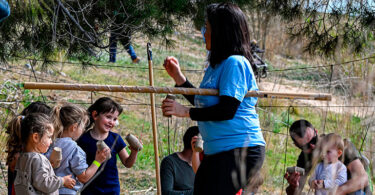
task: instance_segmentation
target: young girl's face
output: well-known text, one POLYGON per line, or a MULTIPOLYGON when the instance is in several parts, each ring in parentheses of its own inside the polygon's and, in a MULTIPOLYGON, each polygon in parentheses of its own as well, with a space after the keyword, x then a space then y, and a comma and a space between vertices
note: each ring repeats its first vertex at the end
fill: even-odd
POLYGON ((49 147, 52 142, 52 138, 54 129, 52 125, 49 125, 50 127, 43 135, 39 141, 39 142, 36 143, 36 149, 41 153, 46 153, 49 147))
POLYGON ((341 156, 342 152, 342 151, 337 148, 338 147, 332 146, 328 148, 327 149, 326 154, 324 156, 324 162, 328 164, 332 163, 336 163, 337 162, 339 157, 341 156))
POLYGON ((96 128, 101 132, 109 132, 115 125, 118 118, 119 113, 117 110, 113 112, 103 113, 102 113, 94 117, 95 123, 95 128, 96 128))

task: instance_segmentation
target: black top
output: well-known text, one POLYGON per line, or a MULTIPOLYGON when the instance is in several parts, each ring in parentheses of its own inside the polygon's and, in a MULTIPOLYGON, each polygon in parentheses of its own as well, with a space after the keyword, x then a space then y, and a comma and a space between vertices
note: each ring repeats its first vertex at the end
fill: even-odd
MULTIPOLYGON (((189 113, 192 120, 201 121, 217 121, 228 120, 233 119, 238 108, 241 103, 240 101, 233 97, 227 96, 220 96, 219 99, 219 103, 213 106, 202 108, 191 108, 189 113)), ((176 85, 176 87, 195 88, 187 79, 186 82, 181 85, 176 85)), ((193 105, 194 105, 194 101, 195 95, 184 95, 185 98, 193 105)))
POLYGON ((161 185, 162 195, 192 195, 193 193, 194 182, 195 174, 192 168, 189 164, 178 157, 177 153, 174 153, 162 159, 160 172, 161 176, 161 185))

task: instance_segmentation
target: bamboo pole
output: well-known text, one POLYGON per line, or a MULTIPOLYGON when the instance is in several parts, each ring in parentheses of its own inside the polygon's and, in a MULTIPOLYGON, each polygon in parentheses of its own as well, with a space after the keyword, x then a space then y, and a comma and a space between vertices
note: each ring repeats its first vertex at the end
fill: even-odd
MULTIPOLYGON (((153 94, 155 93, 174 94, 197 95, 219 95, 218 90, 214 89, 187 88, 162 87, 146 86, 136 86, 114 85, 81 84, 57 83, 47 83, 25 82, 22 86, 26 89, 35 89, 58 90, 65 90, 88 91, 101 91, 116 92, 139 93, 149 93, 153 94)), ((282 92, 262 91, 248 91, 246 97, 272 98, 287 99, 301 99, 308 100, 327 101, 331 101, 333 95, 325 93, 286 93, 282 92)))
MULTIPOLYGON (((156 120, 155 101, 155 94, 150 92, 151 104, 152 123, 153 137, 154 152, 155 164, 156 177, 157 189, 157 195, 161 195, 161 185, 160 174, 159 159, 158 146, 158 142, 157 127, 156 120)), ((153 76, 152 59, 152 55, 151 44, 147 42, 147 50, 149 69, 149 74, 150 86, 153 87, 153 76)))

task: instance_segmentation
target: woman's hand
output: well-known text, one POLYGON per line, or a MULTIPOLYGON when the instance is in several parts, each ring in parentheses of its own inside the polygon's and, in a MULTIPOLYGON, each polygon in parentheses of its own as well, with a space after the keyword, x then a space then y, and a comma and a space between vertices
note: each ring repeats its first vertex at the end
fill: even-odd
POLYGON ((179 117, 190 117, 189 112, 190 109, 184 106, 183 106, 175 101, 171 99, 164 99, 162 103, 162 108, 163 114, 167 116, 169 115, 173 115, 179 117))
POLYGON ((165 68, 168 74, 173 78, 177 85, 181 85, 186 82, 186 78, 182 73, 180 69, 179 63, 177 59, 176 58, 172 56, 167 56, 165 60, 163 65, 165 68))

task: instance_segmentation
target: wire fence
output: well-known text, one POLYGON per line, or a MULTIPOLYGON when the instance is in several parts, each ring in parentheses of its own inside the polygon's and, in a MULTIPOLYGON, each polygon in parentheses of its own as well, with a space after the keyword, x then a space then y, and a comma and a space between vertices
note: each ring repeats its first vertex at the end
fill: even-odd
MULTIPOLYGON (((288 154, 295 149, 288 149, 288 133, 287 129, 291 123, 289 116, 291 107, 300 108, 314 109, 318 108, 325 109, 324 111, 328 114, 330 108, 354 108, 371 109, 375 107, 369 103, 366 105, 331 105, 328 103, 325 105, 301 105, 297 102, 286 102, 287 105, 257 105, 258 113, 261 111, 264 116, 268 115, 273 119, 269 121, 262 121, 262 123, 269 123, 268 128, 262 128, 263 134, 270 134, 280 136, 283 138, 277 137, 267 136, 268 142, 270 146, 267 146, 269 151, 282 154, 284 156, 274 155, 275 159, 271 160, 273 164, 268 168, 278 169, 275 173, 282 173, 288 163, 288 154), (288 120, 278 119, 277 113, 275 114, 269 109, 273 108, 287 110, 288 120), (277 125, 281 125, 281 132, 271 128, 277 125), (282 169, 276 168, 278 164, 283 164, 282 169), (283 142, 286 147, 279 147, 283 142)), ((178 151, 181 147, 181 141, 179 138, 186 127, 194 124, 190 121, 177 119, 167 119, 162 117, 160 108, 157 113, 158 125, 161 129, 159 139, 160 148, 162 156, 166 154, 165 149, 174 151, 178 151), (168 139, 167 147, 165 142, 168 139)), ((92 104, 95 96, 108 96, 120 100, 123 107, 130 106, 143 107, 140 109, 136 109, 135 113, 141 113, 144 127, 145 123, 150 123, 151 117, 148 116, 147 107, 151 106, 147 101, 147 96, 143 95, 143 101, 123 97, 114 95, 110 93, 95 92, 91 92, 91 101, 80 99, 76 99, 71 103, 88 106, 92 104), (123 103, 125 102, 132 102, 130 103, 123 103)), ((27 77, 31 80, 34 79, 38 82, 43 81, 55 83, 67 81, 58 79, 55 80, 36 75, 35 71, 26 70, 31 74, 27 74, 22 68, 11 67, 5 68, 0 67, 0 71, 8 72, 27 77)), ((372 149, 372 140, 371 131, 366 130, 362 128, 362 132, 352 132, 360 137, 360 151, 371 155, 375 153, 372 149)), ((335 66, 348 65, 352 63, 375 58, 375 56, 359 59, 336 64, 286 69, 276 69, 268 71, 270 72, 284 72, 288 71, 312 69, 335 66)), ((104 64, 96 64, 89 62, 80 63, 70 62, 46 61, 49 63, 65 63, 75 65, 80 65, 96 67, 108 67, 128 69, 148 69, 148 67, 130 66, 123 66, 104 64)), ((16 110, 19 110, 22 103, 27 103, 33 100, 25 100, 20 97, 19 100, 0 99, 0 108, 5 109, 15 104, 16 110)), ((2 144, 0 147, 6 148, 4 144, 6 136, 5 131, 1 131, 1 136, 3 140, 0 140, 2 144)), ((1 162, 1 174, 5 181, 6 175, 5 166, 1 162)), ((55 101, 45 100, 45 103, 52 105, 59 103, 61 101, 55 101)), ((0 152, 0 157, 3 162, 6 154, 4 149, 0 152)), ((1 123, 3 130, 10 114, 9 111, 5 120, 1 123)), ((19 58, 17 59, 44 62, 44 60, 37 60, 29 58, 19 58)), ((203 70, 186 69, 183 71, 199 72, 203 72, 203 70)), ((322 120, 327 121, 327 114, 320 116, 322 120)), ((330 89, 333 81, 330 79, 327 87, 330 89)), ((277 177, 279 181, 271 181, 271 183, 279 183, 281 178, 277 177)), ((146 134, 143 129, 137 132, 146 134)), ((162 68, 154 68, 154 70, 165 70, 162 68)), ((161 104, 156 105, 159 109, 161 104)), ((281 185, 284 189, 284 184, 281 185)), ((332 71, 329 73, 332 75, 332 71)), ((279 81, 275 80, 275 83, 279 81)), ((40 95, 44 97, 41 93, 40 95)))

